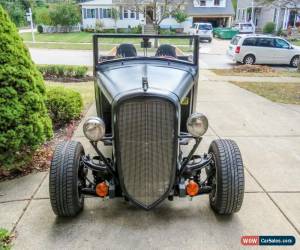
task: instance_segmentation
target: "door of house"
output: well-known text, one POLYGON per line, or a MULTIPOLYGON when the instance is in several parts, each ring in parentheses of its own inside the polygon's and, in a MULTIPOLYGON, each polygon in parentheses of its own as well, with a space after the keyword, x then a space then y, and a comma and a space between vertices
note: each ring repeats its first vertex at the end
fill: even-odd
POLYGON ((153 8, 151 6, 147 6, 146 9, 146 24, 153 24, 154 17, 153 16, 153 8))

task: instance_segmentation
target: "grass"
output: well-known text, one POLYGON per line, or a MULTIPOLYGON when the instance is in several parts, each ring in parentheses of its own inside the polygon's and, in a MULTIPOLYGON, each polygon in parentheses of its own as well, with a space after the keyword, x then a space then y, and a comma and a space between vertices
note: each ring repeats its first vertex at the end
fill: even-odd
POLYGON ((293 44, 297 46, 300 46, 300 40, 296 41, 294 41, 293 44))
POLYGON ((212 71, 216 74, 222 76, 236 76, 255 77, 300 77, 300 73, 296 71, 281 70, 277 70, 273 72, 256 73, 250 72, 236 72, 232 69, 214 69, 210 70, 212 71))
POLYGON ((0 250, 7 250, 11 249, 11 236, 8 230, 1 228, 0 229, 0 250))
MULTIPOLYGON (((59 33, 43 34, 35 33, 35 37, 36 43, 32 43, 31 33, 24 33, 20 34, 23 39, 28 47, 33 48, 61 49, 80 50, 92 50, 92 33, 84 32, 77 32, 73 33, 59 33)), ((107 51, 111 50, 115 45, 123 43, 130 43, 135 44, 138 51, 143 51, 140 47, 141 39, 139 38, 103 38, 99 40, 100 42, 100 50, 107 51)), ((179 39, 176 38, 172 39, 160 39, 160 44, 172 44, 180 47, 183 52, 190 52, 189 46, 189 39, 179 39)))
POLYGON ((92 82, 64 83, 56 82, 46 81, 46 86, 51 87, 55 87, 62 86, 66 88, 68 88, 80 93, 83 99, 84 107, 85 110, 87 110, 94 101, 94 83, 92 82))
MULTIPOLYGON (((85 32, 75 32, 71 33, 45 33, 43 34, 35 33, 35 38, 36 42, 55 42, 76 43, 92 43, 92 39, 93 33, 85 32)), ((124 39, 118 38, 106 38, 102 40, 104 41, 102 42, 109 43, 120 43, 120 41, 124 41, 124 39)), ((24 41, 32 41, 32 38, 31 33, 24 33, 20 34, 24 41)), ((128 39, 130 38, 126 39, 126 41, 131 43, 135 43, 139 41, 139 39, 133 38, 128 39)))
POLYGON ((296 104, 300 105, 300 82, 298 83, 272 83, 244 82, 246 83, 232 81, 231 84, 232 83, 240 87, 255 93, 272 101, 281 103, 290 104, 296 104))

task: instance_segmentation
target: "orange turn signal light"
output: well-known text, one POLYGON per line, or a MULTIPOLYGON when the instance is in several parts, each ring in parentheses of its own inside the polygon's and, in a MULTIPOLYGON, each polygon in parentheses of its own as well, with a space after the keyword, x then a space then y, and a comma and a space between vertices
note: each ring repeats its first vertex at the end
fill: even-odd
POLYGON ((196 196, 199 192, 200 188, 198 184, 195 182, 196 181, 190 180, 186 187, 186 191, 189 196, 196 196))
POLYGON ((100 197, 106 197, 108 194, 109 187, 108 186, 106 183, 107 182, 100 182, 102 183, 97 184, 96 189, 96 194, 100 197))

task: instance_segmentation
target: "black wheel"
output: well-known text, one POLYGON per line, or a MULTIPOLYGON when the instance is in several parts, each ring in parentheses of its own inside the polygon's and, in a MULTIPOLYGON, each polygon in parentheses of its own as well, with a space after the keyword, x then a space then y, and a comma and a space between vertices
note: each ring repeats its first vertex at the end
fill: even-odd
POLYGON ((208 184, 212 186, 212 191, 209 196, 210 203, 211 207, 216 213, 225 215, 229 215, 239 211, 242 205, 244 194, 244 187, 245 183, 244 174, 244 169, 240 151, 236 143, 231 140, 227 140, 219 139, 212 142, 209 149, 209 153, 211 153, 213 157, 213 162, 207 171, 208 179, 208 184))
POLYGON ((61 143, 56 147, 50 167, 49 186, 50 200, 52 208, 55 214, 59 216, 66 217, 71 217, 76 215, 83 209, 84 203, 84 197, 81 193, 80 189, 86 185, 85 180, 85 176, 83 166, 81 162, 81 158, 84 154, 84 150, 81 143, 73 141, 66 141, 61 143))
POLYGON ((211 37, 208 41, 210 44, 212 41, 211 37))
POLYGON ((291 61, 290 63, 291 67, 297 68, 298 66, 299 60, 299 56, 294 56, 291 61))
POLYGON ((246 55, 244 58, 243 63, 247 65, 251 65, 255 64, 256 59, 255 56, 251 55, 246 55))

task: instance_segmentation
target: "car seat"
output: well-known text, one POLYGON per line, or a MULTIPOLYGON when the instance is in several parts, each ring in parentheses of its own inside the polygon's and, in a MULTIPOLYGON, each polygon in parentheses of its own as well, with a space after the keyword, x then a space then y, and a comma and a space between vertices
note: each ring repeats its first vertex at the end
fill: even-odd
POLYGON ((176 52, 176 48, 174 46, 167 44, 162 44, 164 45, 160 45, 155 55, 157 57, 172 57, 177 58, 176 52))
POLYGON ((123 58, 130 57, 135 57, 137 56, 137 52, 135 47, 133 46, 135 45, 130 44, 122 43, 124 44, 120 44, 117 48, 116 55, 118 57, 125 57, 123 58))

